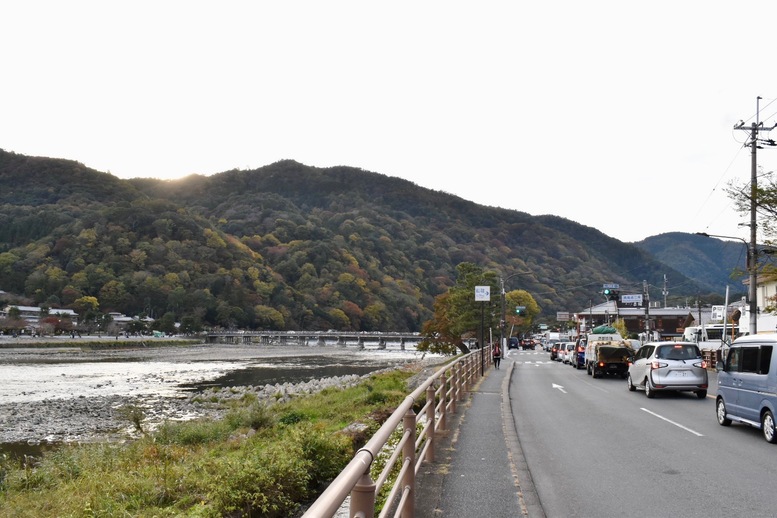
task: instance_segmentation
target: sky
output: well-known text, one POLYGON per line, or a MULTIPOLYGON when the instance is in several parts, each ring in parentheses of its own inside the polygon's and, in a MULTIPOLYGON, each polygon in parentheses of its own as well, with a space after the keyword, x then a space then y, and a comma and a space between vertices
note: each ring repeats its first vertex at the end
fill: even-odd
MULTIPOLYGON (((747 131, 733 129, 736 122, 763 122, 766 129, 777 122, 777 68, 774 57, 777 3, 696 0, 637 2, 591 0, 525 1, 228 1, 160 1, 6 0, 2 7, 0 99, 0 149, 26 155, 70 159, 121 178, 151 177, 165 179, 261 167, 288 158, 313 167, 349 166, 401 178, 481 204, 567 218, 629 243, 666 232, 704 232, 749 240, 749 214, 738 215, 726 190, 729 184, 747 186, 752 173, 747 131)), ((777 168, 777 147, 757 151, 758 175, 777 168)), ((777 139, 777 131, 759 136, 777 139)))

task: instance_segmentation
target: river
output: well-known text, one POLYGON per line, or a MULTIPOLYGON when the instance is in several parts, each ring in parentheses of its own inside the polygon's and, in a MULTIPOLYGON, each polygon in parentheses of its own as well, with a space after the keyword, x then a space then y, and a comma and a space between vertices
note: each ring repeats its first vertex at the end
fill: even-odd
POLYGON ((364 374, 388 367, 418 360, 422 353, 397 349, 384 350, 329 346, 323 347, 260 345, 206 344, 161 347, 145 346, 116 350, 92 350, 63 344, 63 347, 41 349, 30 347, 0 349, 0 453, 32 453, 53 444, 94 440, 108 437, 115 439, 118 427, 116 409, 127 403, 140 404, 152 409, 157 418, 192 418, 191 409, 181 407, 193 394, 211 387, 257 386, 300 382, 350 374, 364 374))

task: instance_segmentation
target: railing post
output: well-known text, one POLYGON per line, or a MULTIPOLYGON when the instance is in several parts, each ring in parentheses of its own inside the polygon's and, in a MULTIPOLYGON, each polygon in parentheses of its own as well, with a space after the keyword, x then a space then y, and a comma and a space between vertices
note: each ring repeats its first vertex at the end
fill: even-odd
POLYGON ((375 491, 376 487, 369 474, 369 469, 361 477, 351 491, 350 509, 349 514, 350 518, 374 518, 376 496, 375 491))
POLYGON ((455 414, 457 407, 457 385, 456 387, 457 379, 457 370, 455 364, 451 369, 450 383, 451 389, 451 413, 455 414))
POLYGON ((471 385, 472 368, 474 355, 470 355, 465 362, 465 382, 464 386, 466 391, 469 392, 471 385))
POLYGON ((404 433, 409 433, 409 438, 405 443, 403 449, 404 458, 409 461, 410 469, 406 470, 403 482, 404 487, 409 489, 410 493, 406 501, 406 506, 401 513, 400 517, 407 518, 415 518, 415 502, 416 492, 415 471, 414 467, 416 462, 415 450, 416 432, 416 414, 410 407, 403 418, 403 423, 404 433))
POLYGON ((443 371, 440 377, 441 388, 440 390, 441 408, 439 422, 439 428, 443 430, 447 429, 447 420, 446 416, 447 412, 447 380, 446 373, 447 372, 443 371))
POLYGON ((456 388, 456 392, 457 400, 460 401, 464 398, 464 392, 463 388, 465 385, 465 374, 466 372, 461 362, 456 364, 456 381, 457 379, 456 388))
POLYGON ((428 462, 433 462, 435 457, 436 429, 435 409, 436 405, 435 398, 435 391, 432 383, 426 389, 427 406, 426 415, 428 422, 427 441, 429 441, 429 446, 427 447, 425 459, 428 462))

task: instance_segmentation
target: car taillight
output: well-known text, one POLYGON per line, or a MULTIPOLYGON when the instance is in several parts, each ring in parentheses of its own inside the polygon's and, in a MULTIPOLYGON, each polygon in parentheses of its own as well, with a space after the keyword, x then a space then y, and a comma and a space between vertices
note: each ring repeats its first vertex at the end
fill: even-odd
POLYGON ((706 369, 707 368, 707 364, 706 361, 702 360, 704 361, 698 362, 693 364, 694 367, 706 369))
POLYGON ((661 368, 666 367, 669 365, 655 360, 650 363, 651 369, 657 369, 661 368))

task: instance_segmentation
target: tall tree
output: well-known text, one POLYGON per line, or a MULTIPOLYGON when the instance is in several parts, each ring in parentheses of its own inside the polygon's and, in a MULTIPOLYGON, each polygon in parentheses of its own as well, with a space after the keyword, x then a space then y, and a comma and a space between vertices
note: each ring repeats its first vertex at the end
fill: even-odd
MULTIPOLYGON (((423 324, 424 339, 419 345, 419 349, 442 354, 454 354, 458 351, 465 353, 469 350, 462 337, 479 335, 480 326, 498 333, 498 326, 501 319, 501 301, 499 297, 499 278, 497 272, 487 271, 471 262, 458 264, 456 285, 436 298, 434 304, 434 317, 423 324), (489 302, 475 300, 475 286, 489 286, 491 296, 489 302)), ((527 315, 521 318, 521 324, 526 323, 530 326, 531 318, 539 313, 539 307, 528 291, 516 290, 506 295, 506 300, 512 305, 521 305, 527 307, 527 315)))

